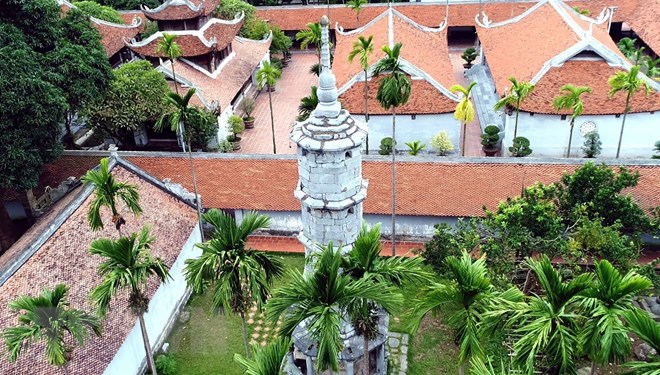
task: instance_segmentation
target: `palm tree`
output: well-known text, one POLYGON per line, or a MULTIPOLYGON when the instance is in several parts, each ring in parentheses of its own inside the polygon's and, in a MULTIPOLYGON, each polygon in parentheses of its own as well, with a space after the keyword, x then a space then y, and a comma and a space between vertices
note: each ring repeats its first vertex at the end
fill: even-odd
POLYGON ((341 274, 340 269, 343 262, 340 249, 335 251, 331 242, 318 256, 314 273, 305 278, 297 269, 289 274, 290 282, 276 292, 266 308, 267 320, 274 324, 283 316, 280 332, 283 336, 290 337, 297 326, 303 322, 307 322, 307 329, 313 339, 317 344, 317 368, 320 373, 329 368, 335 372, 339 370, 338 356, 342 346, 340 335, 342 322, 349 312, 357 309, 360 300, 368 300, 380 306, 387 311, 391 311, 402 303, 402 296, 394 291, 392 287, 373 280, 373 275, 356 280, 346 274, 341 274))
POLYGON ((356 17, 358 26, 359 28, 359 15, 364 5, 368 4, 368 0, 350 0, 345 4, 356 13, 356 17))
POLYGON ((191 87, 186 94, 182 97, 177 93, 167 93, 166 100, 173 106, 172 110, 163 114, 155 125, 155 130, 160 131, 165 124, 168 124, 173 131, 177 131, 182 137, 184 146, 187 142, 188 156, 195 197, 195 201, 198 217, 198 223, 202 242, 204 239, 204 233, 202 223, 201 206, 198 191, 195 166, 193 162, 191 144, 192 138, 192 131, 185 131, 186 118, 189 113, 193 109, 190 105, 190 100, 197 90, 191 87))
POLYGON ((149 299, 146 292, 147 283, 150 276, 156 276, 160 282, 165 283, 170 276, 167 265, 159 258, 153 256, 150 250, 155 238, 150 235, 149 228, 145 226, 139 233, 133 233, 128 237, 122 237, 115 241, 105 238, 94 240, 90 246, 90 253, 104 258, 98 269, 102 279, 101 283, 92 290, 91 297, 93 301, 97 306, 99 315, 104 317, 112 298, 125 289, 129 290, 128 306, 139 320, 148 367, 152 374, 156 375, 156 369, 144 317, 144 314, 148 311, 149 299))
POLYGON ((461 155, 465 157, 466 128, 467 123, 474 120, 475 112, 474 106, 469 97, 471 90, 478 82, 471 82, 467 88, 466 88, 459 84, 453 85, 450 89, 453 93, 462 93, 462 99, 457 105, 454 112, 454 117, 462 123, 463 127, 463 136, 461 150, 461 155))
MULTIPOLYGON (((660 324, 651 319, 647 312, 635 308, 625 312, 624 315, 628 330, 652 347, 657 353, 660 353, 660 324)), ((656 354, 650 361, 646 362, 637 361, 626 363, 626 366, 632 368, 632 374, 639 375, 658 375, 658 370, 660 367, 660 355, 656 354)))
MULTIPOLYGON (((369 116, 368 113, 368 80, 369 56, 373 51, 374 47, 373 42, 373 37, 371 34, 367 39, 362 36, 359 36, 357 41, 353 42, 353 47, 348 56, 348 60, 352 63, 356 56, 359 56, 360 64, 364 72, 365 82, 365 123, 368 123, 369 116)), ((366 154, 369 154, 369 143, 368 134, 367 132, 366 143, 366 154)), ((353 0, 359 2, 364 0, 353 0)))
POLYGON ((587 318, 586 324, 584 328, 584 339, 585 351, 591 360, 591 375, 595 374, 596 364, 616 363, 624 361, 629 355, 631 351, 631 343, 623 324, 622 318, 625 312, 636 308, 632 304, 633 297, 653 285, 650 280, 631 271, 623 275, 606 260, 594 261, 595 269, 595 282, 592 288, 585 293, 585 297, 580 303, 587 318))
POLYGON ((234 361, 240 364, 244 369, 243 375, 278 375, 282 374, 284 359, 291 345, 291 338, 279 337, 262 348, 256 342, 252 346, 252 350, 255 358, 251 360, 237 353, 234 354, 234 361))
POLYGON ((243 335, 247 358, 250 358, 250 354, 245 315, 255 302, 260 309, 268 298, 270 287, 274 278, 281 276, 283 272, 283 264, 276 258, 269 254, 248 249, 245 246, 249 235, 258 230, 268 228, 270 222, 269 217, 252 212, 246 214, 239 226, 233 217, 222 211, 216 209, 212 209, 204 215, 204 220, 214 226, 214 234, 210 241, 197 245, 202 251, 202 255, 198 258, 186 260, 185 275, 188 285, 197 293, 203 293, 210 284, 214 285, 212 307, 213 311, 228 311, 240 315, 242 321, 243 335))
POLYGON ((475 261, 467 251, 463 250, 460 258, 452 256, 446 259, 446 263, 451 273, 451 283, 445 284, 434 284, 424 290, 414 303, 411 322, 412 333, 416 332, 420 325, 422 320, 429 312, 439 311, 447 305, 451 311, 455 311, 448 319, 448 323, 455 328, 455 341, 459 348, 459 374, 464 374, 466 362, 475 357, 482 358, 484 354, 479 330, 480 316, 495 296, 494 290, 490 280, 487 275, 486 260, 485 255, 475 261))
POLYGON ((619 49, 627 59, 633 59, 634 56, 637 50, 636 44, 637 40, 638 39, 633 39, 626 37, 624 37, 617 42, 617 45, 619 49))
POLYGON ((373 71, 374 75, 387 74, 380 82, 376 98, 383 108, 388 109, 392 108, 392 138, 393 142, 392 163, 392 256, 396 255, 396 229, 395 225, 396 205, 396 170, 395 166, 396 156, 396 108, 407 103, 410 96, 411 88, 411 84, 409 79, 400 67, 400 52, 402 44, 397 42, 391 50, 387 45, 382 46, 382 50, 386 55, 376 63, 373 71))
POLYGON ((167 33, 163 33, 163 37, 158 43, 155 50, 156 53, 166 55, 171 64, 172 72, 174 83, 176 93, 178 94, 178 87, 176 81, 176 77, 174 67, 174 62, 177 58, 181 56, 183 52, 180 47, 176 41, 177 36, 172 34, 167 33))
POLYGON ((564 93, 554 98, 553 105, 556 110, 562 110, 569 109, 572 111, 570 125, 568 148, 567 150, 566 157, 570 157, 573 130, 576 118, 582 114, 584 110, 584 104, 581 98, 581 95, 587 93, 592 93, 592 89, 585 86, 574 86, 571 84, 566 84, 559 89, 564 93))
POLYGON ((22 350, 36 341, 44 341, 47 362, 51 365, 62 369, 63 374, 69 374, 66 366, 71 357, 73 349, 70 345, 71 341, 65 338, 66 332, 70 335, 73 342, 82 346, 88 337, 90 329, 97 336, 101 336, 101 324, 98 318, 83 311, 71 308, 67 299, 68 287, 62 284, 57 284, 53 290, 44 289, 38 297, 25 295, 19 297, 8 305, 9 309, 20 314, 18 318, 19 325, 12 327, 4 328, 3 335, 8 352, 10 362, 15 362, 22 350))
POLYGON ((499 366, 495 367, 493 366, 493 362, 490 357, 485 362, 482 358, 474 357, 470 361, 470 375, 508 375, 512 373, 510 364, 505 363, 504 361, 500 361, 499 366))
POLYGON ((320 53, 321 41, 321 27, 320 23, 311 23, 307 23, 307 29, 304 29, 297 32, 295 36, 296 40, 301 42, 300 49, 306 49, 309 44, 316 46, 316 52, 318 57, 319 65, 321 61, 320 53))
POLYGON ((309 117, 311 113, 317 106, 319 102, 317 92, 317 86, 312 86, 310 95, 302 98, 300 103, 298 107, 298 111, 299 115, 296 117, 296 121, 304 121, 309 117))
MULTIPOLYGON (((360 232, 354 243, 353 248, 343 260, 342 268, 344 273, 357 280, 370 276, 372 280, 394 288, 401 288, 405 285, 421 286, 428 283, 433 279, 432 275, 422 269, 423 261, 421 257, 380 257, 382 248, 380 224, 374 225, 370 230, 364 222, 360 232)), ((377 337, 378 318, 377 307, 370 300, 361 300, 356 311, 350 313, 355 330, 358 334, 363 336, 365 349, 369 347, 369 341, 377 337)), ((369 356, 365 355, 366 363, 365 368, 369 369, 369 356)))
POLYGON ((619 158, 623 134, 627 115, 630 110, 630 100, 633 94, 643 88, 644 88, 646 96, 651 91, 647 83, 638 76, 640 68, 638 65, 633 65, 628 73, 624 71, 620 71, 607 79, 610 86, 609 96, 611 97, 620 91, 626 93, 626 99, 624 111, 616 155, 616 158, 619 158))
POLYGON ((517 136, 517 132, 519 113, 520 105, 531 93, 535 87, 532 83, 523 81, 517 81, 515 77, 510 77, 509 80, 512 84, 511 89, 509 94, 499 100, 494 106, 494 110, 498 111, 505 107, 512 107, 516 109, 516 114, 514 132, 514 140, 517 136))
POLYGON ((139 196, 136 185, 120 182, 116 182, 113 175, 109 172, 109 163, 108 158, 102 158, 98 169, 89 170, 81 179, 84 184, 92 184, 95 186, 94 199, 91 204, 88 213, 88 221, 91 228, 94 231, 102 229, 104 225, 102 221, 100 211, 102 207, 106 207, 110 208, 112 215, 112 221, 121 237, 121 225, 125 224, 125 220, 119 212, 117 205, 117 201, 123 202, 128 209, 135 215, 141 214, 142 210, 139 204, 139 196))
POLYGON ((275 85, 277 80, 281 77, 281 71, 274 66, 267 60, 257 72, 258 89, 261 90, 265 84, 267 88, 271 118, 272 141, 273 143, 273 154, 276 154, 276 147, 275 136, 274 121, 272 101, 271 90, 275 85))

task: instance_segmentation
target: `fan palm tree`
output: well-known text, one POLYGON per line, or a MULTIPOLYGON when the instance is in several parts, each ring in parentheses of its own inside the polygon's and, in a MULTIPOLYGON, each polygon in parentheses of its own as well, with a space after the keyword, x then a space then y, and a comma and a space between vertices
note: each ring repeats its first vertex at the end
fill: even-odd
POLYGON ((446 263, 451 273, 451 282, 447 284, 434 284, 424 290, 414 303, 411 322, 412 333, 416 332, 420 325, 423 318, 430 312, 440 311, 443 307, 448 306, 455 311, 448 319, 448 323, 455 328, 455 341, 459 347, 459 374, 464 374, 466 363, 473 357, 483 358, 484 352, 481 342, 481 335, 479 330, 480 316, 495 296, 494 290, 491 282, 487 275, 486 260, 485 255, 475 261, 467 251, 463 250, 460 258, 452 256, 446 259, 446 263))
POLYGON ((163 114, 155 125, 155 130, 160 131, 165 124, 169 124, 171 130, 179 132, 182 137, 184 146, 187 143, 188 156, 192 179, 195 197, 195 201, 198 218, 198 223, 202 242, 204 239, 204 234, 202 224, 201 206, 198 192, 195 165, 193 161, 191 144, 192 140, 192 131, 185 131, 186 118, 189 113, 193 109, 190 105, 190 100, 197 90, 191 87, 183 97, 176 93, 168 93, 166 99, 172 106, 172 110, 163 114))
POLYGON ((584 103, 581 98, 582 95, 586 93, 592 93, 592 89, 585 86, 574 86, 571 84, 566 84, 560 89, 563 94, 554 98, 553 105, 556 110, 562 110, 569 109, 572 111, 571 116, 568 147, 566 157, 570 157, 573 130, 576 118, 582 114, 584 110, 584 103))
POLYGON ((319 102, 317 92, 317 86, 312 86, 310 95, 302 98, 300 103, 298 107, 298 116, 296 117, 296 121, 303 121, 307 119, 317 106, 319 102))
POLYGON ((177 58, 181 56, 183 52, 180 47, 176 41, 177 36, 172 34, 167 33, 163 33, 163 36, 158 43, 155 50, 155 52, 158 54, 166 55, 171 64, 172 72, 174 83, 176 93, 178 94, 178 87, 176 83, 176 77, 174 67, 174 62, 177 58))
POLYGON ((260 90, 266 85, 268 94, 271 119, 272 140, 273 146, 273 154, 276 154, 276 145, 274 123, 274 119, 272 102, 271 89, 275 86, 276 82, 281 76, 281 71, 270 63, 269 61, 265 61, 262 66, 257 72, 257 77, 258 89, 260 90))
POLYGON ((462 132, 463 136, 461 150, 461 155, 465 157, 466 128, 467 123, 474 120, 475 112, 474 106, 469 97, 472 89, 478 82, 471 82, 467 88, 466 88, 459 84, 453 85, 450 89, 453 93, 462 93, 462 98, 455 108, 454 117, 461 122, 463 126, 463 130, 462 132))
POLYGON ((90 253, 104 258, 98 269, 102 279, 101 283, 91 291, 92 301, 97 305, 99 315, 104 317, 112 298, 125 289, 129 290, 129 297, 128 306, 139 320, 148 367, 152 374, 156 374, 156 369, 144 317, 144 315, 148 310, 149 300, 146 290, 148 280, 150 276, 154 276, 162 283, 166 282, 170 277, 167 265, 159 258, 153 256, 150 251, 155 238, 150 235, 149 228, 145 226, 139 233, 133 233, 127 237, 122 237, 115 241, 105 238, 94 240, 90 246, 90 253))
POLYGON ((357 25, 360 26, 359 17, 360 13, 363 8, 363 6, 367 4, 369 0, 350 0, 346 3, 347 7, 348 7, 356 13, 357 25))
POLYGON ((402 297, 392 287, 373 280, 373 275, 356 280, 346 274, 341 274, 340 269, 343 262, 340 249, 335 251, 331 242, 318 256, 313 273, 306 278, 297 269, 289 274, 290 282, 278 290, 270 300, 266 309, 268 321, 274 324, 283 315, 283 320, 280 330, 282 335, 290 337, 298 325, 304 321, 307 321, 307 329, 313 339, 317 344, 317 366, 319 373, 329 368, 335 372, 339 370, 338 356, 341 349, 340 330, 347 314, 357 309, 361 300, 368 300, 380 306, 387 311, 392 311, 402 303, 402 297))
POLYGON ((296 33, 295 37, 297 41, 301 41, 300 48, 303 49, 307 49, 308 45, 313 45, 316 47, 316 51, 318 59, 320 66, 321 60, 320 54, 321 42, 321 27, 320 23, 311 23, 307 23, 307 29, 300 30, 296 33))
POLYGON ((648 362, 637 361, 626 363, 626 366, 632 368, 632 374, 639 375, 656 375, 660 374, 660 352, 660 323, 652 320, 646 311, 635 308, 624 312, 627 329, 649 345, 656 351, 656 355, 652 357, 648 362))
POLYGON ((393 142, 392 161, 392 256, 396 255, 396 228, 395 224, 396 208, 396 169, 395 165, 396 157, 396 108, 407 103, 411 92, 411 84, 409 79, 400 67, 400 52, 402 47, 402 43, 396 43, 391 50, 386 44, 381 48, 385 55, 382 59, 377 62, 372 73, 376 75, 387 74, 380 82, 376 98, 384 109, 392 109, 392 138, 393 142))
POLYGON ((214 285, 212 307, 213 311, 225 311, 239 314, 242 320, 243 336, 247 358, 250 358, 250 354, 245 315, 254 303, 260 309, 268 298, 270 287, 274 278, 282 276, 283 264, 276 258, 269 254, 246 248, 247 237, 258 230, 268 228, 270 222, 269 217, 252 212, 246 214, 239 225, 233 217, 220 210, 212 209, 204 215, 204 220, 214 226, 214 233, 211 240, 197 245, 202 251, 202 255, 198 258, 186 260, 185 275, 188 285, 197 293, 203 293, 209 285, 214 285))
POLYGON ((623 324, 622 318, 625 312, 636 308, 632 304, 633 297, 653 286, 650 280, 631 271, 623 275, 606 260, 594 261, 595 267, 595 282, 592 288, 585 293, 585 297, 580 303, 587 320, 584 329, 584 341, 585 351, 592 362, 591 369, 591 375, 595 374, 596 364, 618 363, 624 361, 631 353, 631 343, 623 324))
MULTIPOLYGON (((370 229, 363 223, 361 230, 351 250, 343 261, 342 269, 344 273, 356 280, 368 277, 377 282, 399 289, 406 285, 420 286, 428 283, 433 279, 432 275, 422 269, 423 259, 419 257, 380 257, 382 248, 380 224, 375 225, 370 229)), ((372 301, 363 300, 358 303, 358 309, 350 314, 357 333, 363 336, 365 348, 368 348, 369 341, 377 337, 377 325, 378 321, 377 308, 372 301)), ((365 356, 366 362, 365 368, 369 368, 369 356, 365 356)))
POLYGON ((101 336, 101 324, 98 318, 83 311, 71 308, 67 299, 68 287, 62 284, 57 284, 53 290, 45 289, 36 297, 25 295, 19 297, 8 305, 9 309, 20 314, 18 318, 19 325, 5 328, 3 334, 10 362, 15 362, 24 348, 31 346, 33 342, 44 341, 47 362, 51 365, 62 369, 63 374, 68 374, 66 366, 71 357, 73 349, 65 337, 66 332, 70 335, 73 342, 82 346, 87 339, 91 330, 97 336, 101 336))
POLYGON ((630 110, 630 101, 634 93, 643 88, 647 96, 650 91, 650 88, 646 82, 638 76, 640 67, 636 65, 631 67, 630 72, 620 71, 608 78, 608 83, 610 86, 609 96, 611 97, 620 92, 626 92, 626 99, 624 111, 616 155, 616 158, 619 158, 623 134, 627 115, 630 110))
POLYGON ((510 77, 509 80, 512 84, 511 89, 509 94, 499 100, 494 106, 494 110, 498 111, 505 107, 511 107, 515 108, 516 112, 514 131, 514 140, 517 136, 517 131, 520 105, 531 94, 535 87, 531 82, 519 81, 515 77, 510 77))
POLYGON ((278 375, 282 374, 284 359, 291 345, 291 338, 279 337, 262 347, 255 343, 251 346, 255 358, 251 360, 237 353, 234 354, 234 361, 240 364, 244 369, 243 374, 248 375, 278 375))
POLYGON ((92 184, 95 186, 94 197, 88 212, 88 221, 91 228, 94 231, 102 229, 104 225, 102 221, 100 212, 102 207, 110 208, 112 215, 112 220, 121 238, 121 225, 125 224, 125 220, 119 212, 117 205, 118 201, 123 202, 128 209, 136 216, 143 212, 139 204, 139 196, 136 185, 115 181, 114 177, 109 170, 109 162, 108 158, 102 158, 98 169, 89 170, 81 179, 84 184, 92 184))
MULTIPOLYGON (((369 116, 368 113, 368 79, 369 57, 374 48, 373 40, 373 36, 371 35, 366 38, 362 36, 359 36, 357 41, 353 42, 353 46, 348 56, 348 60, 352 63, 356 57, 359 57, 360 64, 364 72, 365 88, 365 123, 368 123, 369 116)), ((369 140, 367 132, 366 143, 366 154, 369 154, 369 140)), ((364 0, 354 0, 359 2, 364 0)))

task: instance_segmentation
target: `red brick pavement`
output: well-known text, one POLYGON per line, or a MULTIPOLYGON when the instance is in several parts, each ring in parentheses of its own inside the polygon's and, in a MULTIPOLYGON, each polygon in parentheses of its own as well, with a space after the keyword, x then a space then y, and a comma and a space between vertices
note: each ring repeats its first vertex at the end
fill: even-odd
MULTIPOLYGON (((309 72, 311 66, 318 61, 315 53, 294 53, 292 59, 287 67, 283 68, 281 79, 277 82, 275 91, 271 93, 272 97, 277 154, 292 154, 296 152, 296 145, 289 140, 289 135, 298 113, 298 107, 301 98, 310 95, 312 85, 318 85, 318 77, 309 72)), ((273 154, 270 113, 268 93, 264 90, 257 97, 255 110, 252 114, 255 118, 255 129, 248 129, 243 133, 240 153, 247 154, 273 154)))
MULTIPOLYGON (((278 252, 299 253, 304 253, 304 247, 298 240, 296 237, 273 236, 251 236, 248 240, 248 246, 257 250, 278 252)), ((418 249, 423 247, 423 243, 421 242, 397 241, 397 255, 402 256, 412 256, 410 251, 413 249, 418 249)), ((383 245, 381 254, 386 256, 391 254, 391 241, 382 241, 383 245)))

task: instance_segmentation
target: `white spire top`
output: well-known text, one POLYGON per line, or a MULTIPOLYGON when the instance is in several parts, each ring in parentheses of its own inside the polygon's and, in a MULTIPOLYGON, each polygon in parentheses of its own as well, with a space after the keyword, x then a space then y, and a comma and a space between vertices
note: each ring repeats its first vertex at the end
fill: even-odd
POLYGON ((341 106, 337 99, 338 98, 335 75, 331 71, 329 37, 329 21, 328 17, 324 15, 321 19, 320 23, 321 27, 321 63, 319 79, 319 85, 317 91, 319 102, 313 115, 318 118, 324 117, 329 118, 336 118, 339 114, 341 110, 341 106))

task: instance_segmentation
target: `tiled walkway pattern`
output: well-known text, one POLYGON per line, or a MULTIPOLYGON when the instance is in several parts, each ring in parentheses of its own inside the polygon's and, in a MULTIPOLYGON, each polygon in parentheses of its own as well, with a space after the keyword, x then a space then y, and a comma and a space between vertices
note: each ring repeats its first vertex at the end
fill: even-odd
POLYGON ((279 328, 282 322, 280 318, 278 321, 275 328, 271 327, 272 326, 265 321, 265 316, 263 311, 258 311, 257 307, 253 306, 248 314, 247 322, 250 341, 257 342, 262 347, 273 340, 277 337, 279 328))

